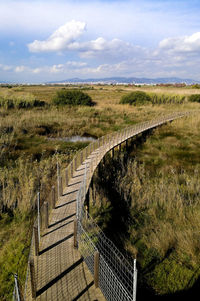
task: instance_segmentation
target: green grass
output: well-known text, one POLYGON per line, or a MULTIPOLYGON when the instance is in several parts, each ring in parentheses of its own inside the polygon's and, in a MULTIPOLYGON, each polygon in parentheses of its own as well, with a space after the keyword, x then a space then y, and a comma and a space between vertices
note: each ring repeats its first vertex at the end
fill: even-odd
POLYGON ((20 287, 24 287, 26 275, 27 258, 29 253, 31 233, 32 229, 30 216, 28 215, 15 214, 15 216, 11 216, 7 213, 1 214, 0 223, 0 255, 1 253, 0 260, 1 271, 0 276, 0 299, 3 301, 12 300, 12 295, 14 287, 14 275, 16 272, 19 276, 18 280, 20 287))

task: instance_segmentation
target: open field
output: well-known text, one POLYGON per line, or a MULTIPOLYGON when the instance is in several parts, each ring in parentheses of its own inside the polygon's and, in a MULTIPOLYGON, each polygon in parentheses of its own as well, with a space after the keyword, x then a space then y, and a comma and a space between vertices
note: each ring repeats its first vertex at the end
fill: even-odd
MULTIPOLYGON (((200 104, 187 102, 187 96, 199 93, 198 89, 185 88, 145 87, 140 88, 119 86, 95 86, 83 91, 88 93, 96 104, 94 107, 57 107, 51 104, 52 99, 61 87, 33 86, 0 88, 0 97, 13 98, 35 99, 46 102, 46 106, 22 109, 16 108, 8 109, 0 106, 0 223, 1 227, 0 234, 0 263, 1 267, 0 284, 0 300, 9 300, 12 294, 13 284, 13 273, 18 272, 20 283, 24 283, 27 256, 33 217, 36 207, 36 193, 40 188, 42 201, 47 197, 55 174, 57 160, 64 165, 70 161, 74 153, 86 146, 87 142, 79 142, 75 143, 56 140, 47 140, 51 137, 67 137, 75 135, 99 137, 108 133, 139 122, 176 111, 199 110, 200 104), (181 104, 164 104, 156 105, 150 104, 143 106, 132 106, 119 104, 121 96, 133 90, 139 90, 153 93, 179 95, 186 96, 186 101, 181 104)), ((160 137, 156 150, 153 142, 144 150, 139 152, 139 158, 144 161, 150 171, 154 170, 155 166, 165 170, 168 165, 164 162, 174 162, 171 167, 183 166, 188 171, 195 169, 199 159, 197 152, 199 148, 199 122, 188 118, 186 123, 185 119, 181 121, 172 123, 173 131, 178 131, 180 139, 172 135, 164 136, 164 132, 160 134, 160 137), (192 161, 187 154, 191 149, 194 155, 192 161), (162 146, 158 144, 160 138, 164 144, 162 146), (181 142, 182 152, 178 150, 181 142), (170 145, 174 145, 171 152, 170 145), (170 150, 166 154, 165 149, 170 150), (185 140, 188 136, 189 142, 185 140)), ((195 179, 191 173, 191 179, 195 179)))

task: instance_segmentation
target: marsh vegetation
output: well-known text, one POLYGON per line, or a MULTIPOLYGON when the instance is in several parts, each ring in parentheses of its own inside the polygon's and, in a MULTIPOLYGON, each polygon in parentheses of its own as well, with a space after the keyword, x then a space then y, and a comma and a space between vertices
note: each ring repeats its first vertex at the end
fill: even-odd
POLYGON ((193 289, 200 278, 199 264, 200 260, 200 248, 199 244, 200 234, 199 230, 200 206, 200 187, 199 183, 200 171, 200 155, 199 150, 200 142, 200 117, 197 115, 179 120, 155 130, 147 140, 141 138, 138 144, 138 139, 132 140, 128 150, 124 149, 122 153, 116 153, 114 159, 108 155, 105 164, 96 175, 93 196, 94 203, 91 207, 91 213, 107 234, 122 250, 130 256, 137 258, 139 269, 139 300, 144 300, 144 292, 153 296, 165 296, 166 300, 171 300, 176 292, 176 301, 181 291, 190 291, 190 295, 194 297, 193 289))
MULTIPOLYGON (((65 167, 76 152, 90 143, 86 141, 76 142, 48 139, 75 136, 85 136, 98 137, 136 123, 176 111, 199 110, 199 103, 186 101, 176 102, 147 103, 134 106, 119 103, 122 96, 139 89, 144 92, 158 95, 180 95, 187 99, 192 94, 198 94, 198 89, 183 88, 147 87, 142 88, 102 86, 84 87, 95 106, 79 106, 70 105, 56 106, 52 102, 61 88, 50 86, 23 86, 19 87, 0 87, 0 264, 1 268, 0 279, 0 300, 8 300, 12 297, 13 283, 13 273, 18 273, 21 286, 24 284, 33 218, 36 210, 36 193, 40 189, 41 197, 41 202, 47 197, 55 177, 56 165, 57 160, 65 167)), ((180 194, 167 194, 160 204, 163 213, 162 228, 156 228, 159 233, 163 233, 163 245, 168 226, 168 214, 171 223, 177 214, 172 215, 173 202, 174 196, 178 197, 184 214, 186 206, 188 208, 187 217, 180 216, 179 221, 173 221, 179 223, 179 229, 190 222, 189 216, 196 221, 198 213, 198 206, 191 207, 192 203, 196 204, 196 197, 188 185, 186 179, 190 179, 193 186, 198 187, 196 183, 199 170, 199 159, 197 151, 199 147, 197 136, 199 125, 198 119, 184 119, 179 122, 175 122, 165 129, 169 134, 165 135, 164 126, 161 133, 152 137, 147 148, 137 152, 137 163, 130 161, 129 168, 120 189, 126 189, 128 201, 131 211, 131 217, 134 222, 126 231, 130 238, 130 242, 126 239, 125 249, 132 255, 143 254, 139 245, 144 246, 144 252, 150 248, 156 249, 159 255, 165 257, 165 253, 168 247, 162 248, 162 243, 158 247, 153 239, 153 230, 151 240, 147 243, 149 232, 146 221, 156 219, 155 225, 159 219, 155 212, 161 187, 166 193, 168 185, 172 191, 176 187, 176 192, 180 190, 180 194), (191 203, 183 202, 180 195, 192 196, 191 203), (135 163, 137 172, 133 174, 133 168, 135 163), (132 182, 137 184, 134 193, 132 182), (174 177, 170 176, 173 169, 175 173, 174 177), (169 209, 166 214, 166 207, 169 202, 169 209), (139 212, 135 219, 133 212, 139 212), (150 188, 147 191, 143 190, 145 186, 150 188), (179 181, 179 173, 182 178, 182 182, 179 181), (173 128, 173 124, 177 126, 177 130, 173 128), (147 185, 140 185, 146 181, 147 185), (132 195, 136 196, 132 201, 132 195), (137 237, 138 245, 135 240, 137 237)), ((170 234, 172 247, 184 234, 180 231, 174 234, 170 227, 170 234)), ((191 250, 192 254, 189 258, 189 264, 195 269, 197 262, 197 251, 191 250)), ((112 213, 108 201, 101 209, 109 211, 110 215, 104 214, 109 221, 112 213)), ((165 293, 162 284, 154 284, 155 290, 161 293, 165 293)), ((196 239, 192 234, 192 225, 188 230, 188 237, 196 239)), ((143 269, 147 267, 141 258, 140 264, 143 269)), ((73 90, 79 90, 81 87, 73 87, 73 90)), ((181 245, 179 241, 180 246, 177 252, 181 251, 181 245)), ((104 228, 104 219, 101 224, 104 228)), ((171 291, 176 291, 177 286, 171 291)))

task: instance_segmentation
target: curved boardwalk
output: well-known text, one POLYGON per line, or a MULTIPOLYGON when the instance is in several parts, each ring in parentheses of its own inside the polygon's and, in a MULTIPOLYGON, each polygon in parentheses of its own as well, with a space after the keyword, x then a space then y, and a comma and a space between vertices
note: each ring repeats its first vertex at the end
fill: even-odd
POLYGON ((142 132, 155 127, 166 122, 186 115, 186 113, 180 113, 169 116, 153 122, 144 123, 136 126, 102 138, 93 148, 87 149, 84 156, 82 151, 80 163, 76 162, 68 170, 73 169, 70 179, 67 186, 64 188, 63 193, 58 199, 55 209, 52 209, 49 218, 49 224, 47 229, 42 231, 40 241, 39 253, 37 257, 34 250, 34 238, 30 256, 34 262, 34 268, 36 283, 36 298, 32 298, 30 272, 28 275, 25 296, 25 300, 50 300, 54 301, 59 300, 74 300, 97 301, 106 300, 99 288, 95 288, 93 276, 88 269, 79 252, 73 245, 74 239, 74 220, 76 216, 76 210, 77 206, 76 201, 77 195, 84 177, 85 167, 87 161, 90 170, 87 181, 88 187, 93 173, 96 167, 107 152, 128 139, 142 132))

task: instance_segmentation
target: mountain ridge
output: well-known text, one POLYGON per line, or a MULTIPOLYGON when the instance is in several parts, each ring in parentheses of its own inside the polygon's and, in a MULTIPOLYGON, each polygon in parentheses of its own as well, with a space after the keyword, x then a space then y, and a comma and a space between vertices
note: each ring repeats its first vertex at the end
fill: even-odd
POLYGON ((47 82, 47 84, 58 83, 107 83, 114 84, 118 83, 129 84, 169 84, 181 83, 192 84, 200 83, 200 81, 195 80, 191 79, 182 79, 177 77, 173 77, 165 78, 166 77, 160 78, 153 78, 155 79, 148 78, 142 77, 144 78, 130 77, 109 77, 107 78, 87 78, 89 79, 73 78, 64 80, 47 82))

